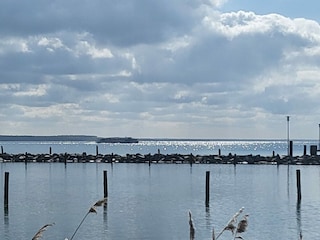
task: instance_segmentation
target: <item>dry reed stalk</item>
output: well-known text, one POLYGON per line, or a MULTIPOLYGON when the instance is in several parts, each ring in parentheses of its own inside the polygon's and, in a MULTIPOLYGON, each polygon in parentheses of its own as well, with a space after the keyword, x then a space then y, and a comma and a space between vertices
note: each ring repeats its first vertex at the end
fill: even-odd
POLYGON ((33 240, 39 240, 42 236, 43 232, 45 232, 48 228, 49 227, 54 225, 54 223, 50 224, 47 224, 40 228, 37 233, 36 233, 32 239, 33 240))
POLYGON ((103 206, 107 202, 107 198, 104 198, 98 201, 92 206, 90 208, 83 218, 73 234, 70 239, 71 240, 72 240, 75 235, 87 217, 90 213, 97 213, 96 208, 97 207, 103 206))
POLYGON ((214 228, 212 228, 212 240, 216 240, 215 235, 214 228))
POLYGON ((194 228, 192 216, 190 210, 189 212, 189 219, 190 233, 190 240, 194 240, 195 236, 195 228, 194 228))

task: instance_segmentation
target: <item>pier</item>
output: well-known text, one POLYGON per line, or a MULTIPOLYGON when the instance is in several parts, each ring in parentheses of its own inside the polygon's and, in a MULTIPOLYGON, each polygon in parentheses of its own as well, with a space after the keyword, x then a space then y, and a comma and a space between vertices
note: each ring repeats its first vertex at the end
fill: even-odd
POLYGON ((0 153, 0 162, 19 162, 30 163, 34 162, 43 163, 48 162, 77 163, 85 163, 89 162, 96 163, 136 163, 159 164, 238 164, 256 164, 299 165, 320 165, 320 155, 287 156, 283 156, 275 155, 271 156, 249 155, 238 155, 234 154, 222 155, 204 155, 182 154, 163 154, 159 153, 153 154, 128 154, 124 155, 112 154, 97 154, 95 155, 85 153, 79 154, 62 153, 44 154, 36 154, 26 153, 16 154, 0 153))

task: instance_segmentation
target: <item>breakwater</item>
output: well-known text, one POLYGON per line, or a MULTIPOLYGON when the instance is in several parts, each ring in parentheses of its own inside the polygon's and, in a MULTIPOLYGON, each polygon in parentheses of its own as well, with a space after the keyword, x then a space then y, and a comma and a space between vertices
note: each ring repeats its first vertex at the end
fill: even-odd
POLYGON ((163 154, 159 153, 155 154, 128 154, 124 155, 112 154, 95 154, 97 155, 87 154, 85 152, 81 154, 59 153, 47 154, 33 154, 29 153, 17 154, 0 153, 0 162, 20 162, 29 163, 36 162, 40 163, 51 162, 74 163, 84 163, 88 162, 99 163, 136 163, 159 164, 163 163, 166 164, 279 164, 287 164, 320 165, 320 155, 284 156, 275 155, 271 156, 249 155, 237 155, 233 154, 223 155, 204 155, 182 154, 163 154))

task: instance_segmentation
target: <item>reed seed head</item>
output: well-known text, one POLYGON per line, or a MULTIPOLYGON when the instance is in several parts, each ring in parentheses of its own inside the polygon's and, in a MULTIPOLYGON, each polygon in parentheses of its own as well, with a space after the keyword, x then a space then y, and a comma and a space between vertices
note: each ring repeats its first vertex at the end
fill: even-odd
POLYGON ((231 223, 229 223, 225 228, 224 230, 227 231, 232 231, 230 232, 234 233, 234 230, 237 228, 231 223))
POLYGON ((107 199, 108 198, 104 198, 98 201, 94 204, 94 207, 99 207, 104 205, 105 203, 106 205, 107 199))
POLYGON ((36 233, 32 239, 33 240, 37 240, 41 238, 43 234, 48 228, 49 227, 54 225, 56 223, 50 223, 52 224, 47 224, 40 228, 37 233, 36 233))
POLYGON ((89 209, 89 213, 96 213, 97 215, 97 212, 95 208, 96 207, 92 207, 89 209))
POLYGON ((248 225, 247 217, 250 215, 245 215, 242 220, 238 223, 237 232, 237 233, 241 233, 245 232, 248 225))

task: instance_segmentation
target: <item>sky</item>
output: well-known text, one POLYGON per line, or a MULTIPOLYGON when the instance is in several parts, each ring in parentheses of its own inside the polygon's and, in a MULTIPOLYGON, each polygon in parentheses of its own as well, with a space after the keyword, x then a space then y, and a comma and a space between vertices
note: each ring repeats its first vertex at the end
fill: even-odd
POLYGON ((291 139, 318 139, 320 118, 320 18, 316 11, 320 6, 319 0, 270 0, 266 1, 246 0, 113 0, 55 0, 51 1, 37 0, 22 1, 14 0, 0 0, 0 135, 49 135, 82 134, 104 137, 115 136, 130 136, 140 138, 270 139, 287 139, 288 130, 291 139))

